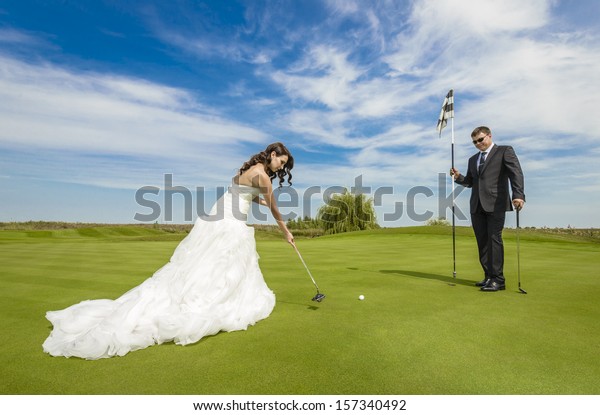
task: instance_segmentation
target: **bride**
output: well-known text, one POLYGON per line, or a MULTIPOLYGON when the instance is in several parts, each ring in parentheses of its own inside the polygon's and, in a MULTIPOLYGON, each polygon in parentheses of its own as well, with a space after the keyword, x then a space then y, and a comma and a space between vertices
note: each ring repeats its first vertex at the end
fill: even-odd
POLYGON ((281 217, 272 190, 272 180, 278 176, 280 188, 286 177, 291 186, 293 156, 282 143, 273 143, 242 165, 230 188, 214 205, 208 217, 198 217, 193 228, 177 247, 168 263, 155 272, 153 276, 115 300, 104 299, 84 301, 59 311, 48 311, 45 317, 53 324, 53 330, 43 345, 43 350, 53 356, 76 357, 92 360, 117 356, 153 345, 172 341, 180 345, 186 345, 222 331, 242 330, 269 316, 275 305, 275 297, 264 281, 258 262, 253 228, 246 225, 246 216, 252 202, 269 207, 287 242, 293 245, 294 239, 281 217))

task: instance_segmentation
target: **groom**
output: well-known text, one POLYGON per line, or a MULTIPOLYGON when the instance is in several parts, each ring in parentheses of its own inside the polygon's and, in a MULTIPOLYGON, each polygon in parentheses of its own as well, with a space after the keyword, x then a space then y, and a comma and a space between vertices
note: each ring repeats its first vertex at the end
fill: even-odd
POLYGON ((518 159, 512 147, 493 144, 491 131, 488 127, 482 126, 475 129, 471 134, 472 142, 479 151, 469 159, 467 172, 466 176, 461 175, 459 171, 453 168, 449 171, 457 184, 472 188, 470 203, 471 220, 478 246, 480 262, 485 275, 484 279, 474 285, 481 287, 481 291, 489 291, 493 292, 505 289, 505 278, 503 273, 504 255, 502 232, 504 227, 506 211, 513 210, 513 205, 519 211, 524 205, 525 201, 523 173, 518 159), (512 205, 509 193, 509 180, 512 193, 512 205))

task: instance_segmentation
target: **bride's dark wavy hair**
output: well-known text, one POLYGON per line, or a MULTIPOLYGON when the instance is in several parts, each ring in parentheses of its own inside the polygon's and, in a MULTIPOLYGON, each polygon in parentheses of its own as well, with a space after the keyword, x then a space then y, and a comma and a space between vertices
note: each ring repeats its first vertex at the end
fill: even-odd
POLYGON ((259 163, 267 166, 272 161, 271 154, 274 150, 277 156, 288 155, 288 160, 284 166, 284 168, 276 172, 267 169, 267 172, 272 182, 275 177, 279 177, 279 188, 281 188, 285 180, 286 176, 288 176, 287 180, 289 185, 293 185, 291 181, 292 177, 291 171, 294 165, 294 159, 289 150, 280 142, 269 144, 264 151, 254 155, 246 162, 242 166, 239 171, 240 175, 251 167, 259 163))

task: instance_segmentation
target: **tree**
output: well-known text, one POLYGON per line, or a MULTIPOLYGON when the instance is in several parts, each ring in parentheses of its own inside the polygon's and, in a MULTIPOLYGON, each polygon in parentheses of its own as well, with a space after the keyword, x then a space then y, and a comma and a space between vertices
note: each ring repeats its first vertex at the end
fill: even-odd
POLYGON ((376 216, 372 198, 368 198, 363 194, 353 194, 346 189, 343 193, 335 194, 319 209, 317 217, 326 233, 333 234, 337 233, 361 230, 374 229, 379 227, 376 220, 376 216))
POLYGON ((313 219, 308 216, 303 217, 305 218, 298 217, 297 219, 290 219, 287 223, 287 227, 291 230, 319 229, 321 228, 321 224, 317 219, 313 219))

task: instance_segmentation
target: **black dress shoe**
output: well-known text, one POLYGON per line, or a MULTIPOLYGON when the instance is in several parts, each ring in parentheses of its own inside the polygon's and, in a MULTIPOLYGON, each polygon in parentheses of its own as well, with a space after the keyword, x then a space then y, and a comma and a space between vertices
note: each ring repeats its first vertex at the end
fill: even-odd
POLYGON ((486 285, 481 288, 481 291, 492 292, 503 290, 505 290, 505 285, 504 283, 500 283, 496 281, 492 280, 486 284, 486 285))
POLYGON ((480 287, 482 287, 486 285, 490 282, 491 279, 490 278, 486 278, 483 280, 475 283, 475 286, 480 287))

